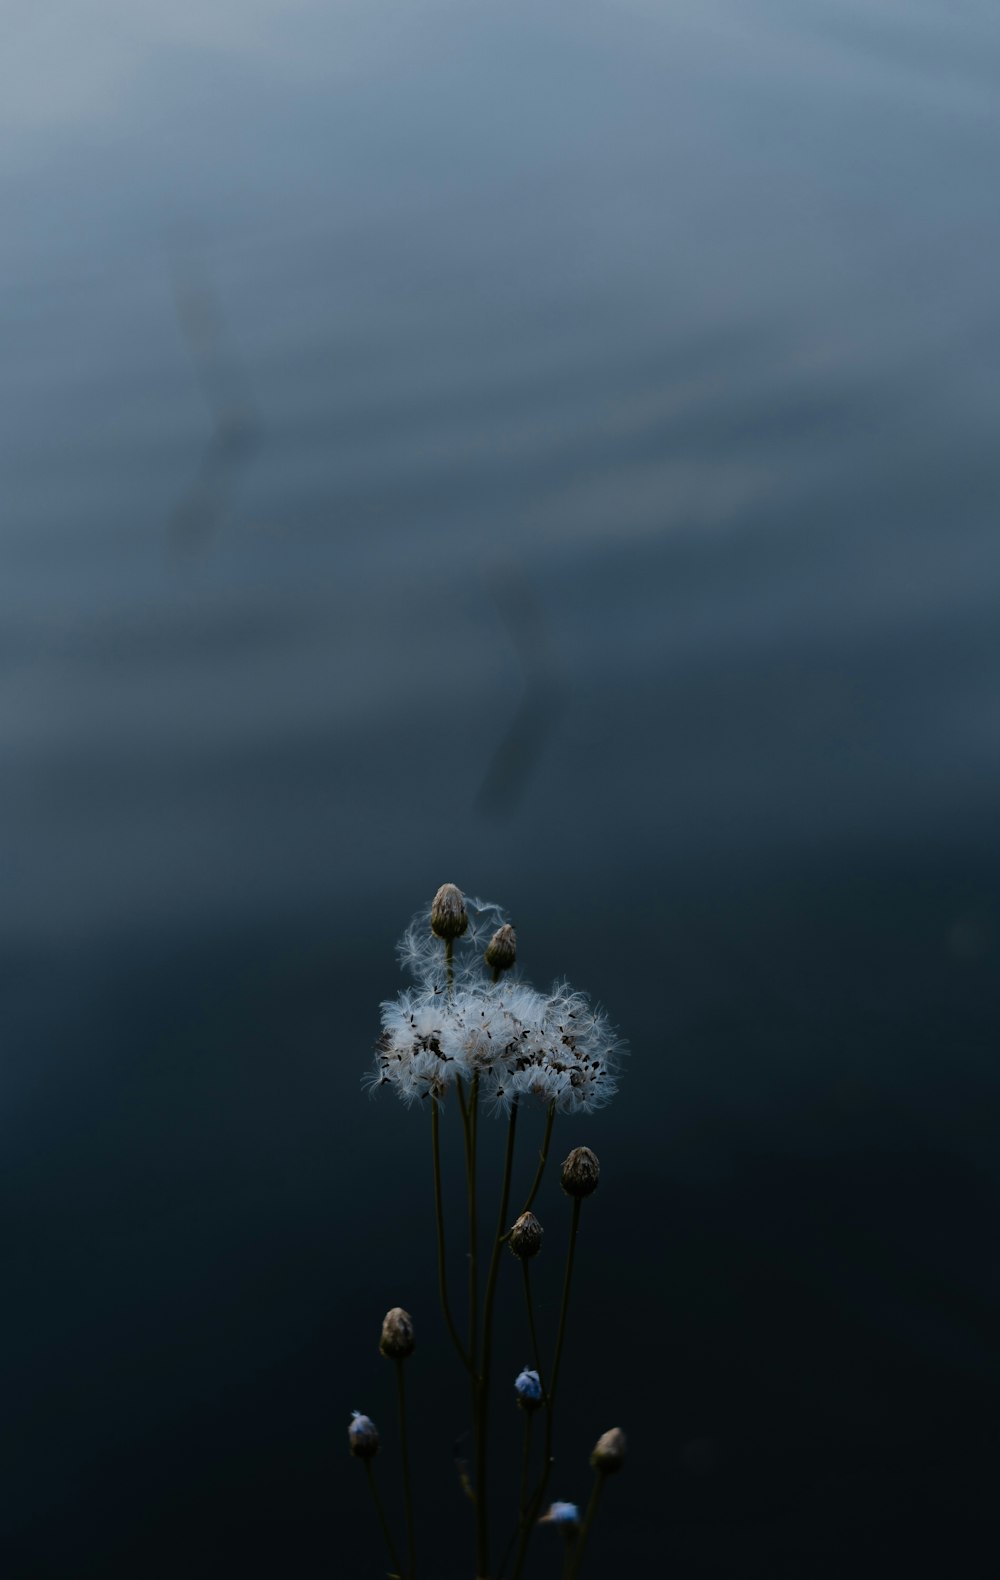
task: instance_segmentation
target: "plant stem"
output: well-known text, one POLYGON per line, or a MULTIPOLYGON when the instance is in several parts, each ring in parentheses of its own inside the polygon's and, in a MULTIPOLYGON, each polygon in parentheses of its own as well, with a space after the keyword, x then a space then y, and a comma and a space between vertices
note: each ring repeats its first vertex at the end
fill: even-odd
POLYGON ((530 1263, 526 1259, 521 1262, 523 1278, 523 1283, 534 1365, 544 1392, 544 1383, 534 1315, 530 1278, 530 1263))
POLYGON ((583 1522, 573 1551, 573 1561, 567 1572, 567 1580, 575 1580, 581 1566, 584 1550, 593 1520, 595 1516, 606 1475, 596 1470, 594 1482, 583 1522))
POLYGON ((479 1393, 476 1429, 477 1547, 478 1575, 487 1576, 489 1568, 488 1499, 487 1494, 487 1451, 490 1375, 492 1352, 493 1311, 504 1233, 508 1212, 518 1113, 518 1105, 515 1097, 509 1119, 503 1178, 497 1224, 490 1260, 484 1298, 482 1359, 479 1369, 479 1393))
POLYGON ((447 1287, 446 1256, 440 1157, 440 1115, 437 1101, 431 1098, 432 1145, 437 1239, 439 1299, 450 1337, 464 1366, 471 1372, 473 1367, 460 1338, 450 1308, 447 1287))
POLYGON ((398 1359, 396 1363, 404 1501, 406 1519, 408 1559, 407 1580, 414 1580, 415 1572, 415 1531, 406 1414, 404 1370, 405 1363, 404 1359, 398 1359))
POLYGON ((396 1552, 377 1487, 372 1459, 366 1459, 364 1462, 369 1484, 392 1567, 397 1576, 403 1577, 403 1571, 396 1552))
POLYGON ((551 1471, 554 1410, 565 1332, 582 1198, 575 1197, 573 1201, 572 1218, 551 1384, 547 1397, 546 1425, 542 1475, 526 1516, 522 1520, 521 1534, 513 1580, 520 1580, 524 1565, 533 1524, 544 1497, 551 1471))
POLYGON ((541 1184, 547 1160, 556 1111, 554 1100, 549 1106, 544 1133, 539 1155, 539 1161, 533 1183, 526 1201, 522 1209, 522 1214, 530 1210, 541 1184))

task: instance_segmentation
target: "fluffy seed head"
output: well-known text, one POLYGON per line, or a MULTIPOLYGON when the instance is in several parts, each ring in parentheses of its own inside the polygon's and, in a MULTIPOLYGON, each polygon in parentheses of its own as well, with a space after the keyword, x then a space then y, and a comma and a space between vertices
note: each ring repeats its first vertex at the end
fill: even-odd
POLYGON ((383 1356, 396 1360, 403 1360, 413 1353, 415 1346, 413 1323, 411 1316, 402 1308, 397 1307, 389 1310, 383 1321, 380 1345, 380 1351, 383 1356))
POLYGON ((599 1160, 593 1151, 586 1147, 577 1147, 569 1154, 562 1165, 561 1176, 562 1189, 570 1196, 579 1199, 589 1196, 596 1190, 599 1182, 600 1169, 599 1160))
POLYGON ((518 1374, 514 1384, 516 1400, 519 1406, 528 1413, 532 1413, 540 1407, 544 1401, 544 1396, 538 1372, 525 1368, 518 1374))
POLYGON ((357 1411, 353 1411, 348 1433, 350 1451, 353 1456, 363 1460, 372 1459, 378 1450, 380 1440, 378 1431, 371 1419, 357 1411))
POLYGON ((461 891, 454 884, 446 883, 438 889, 431 906, 431 930, 439 938, 446 941, 455 939, 465 934, 468 924, 468 916, 461 891))
POLYGON ((493 935, 484 953, 485 964, 493 971, 502 972, 512 968, 516 960, 516 938, 515 929, 508 923, 504 923, 493 935))
POLYGON ((524 1261, 536 1256, 540 1248, 544 1231, 539 1221, 534 1214, 529 1211, 521 1214, 511 1229, 508 1242, 511 1251, 518 1259, 524 1261))
POLYGON ((591 1467, 600 1473, 606 1475, 617 1473, 624 1464, 626 1452, 626 1441, 624 1433, 618 1428, 608 1430, 599 1438, 590 1456, 591 1467))
POLYGON ((552 1503, 548 1511, 537 1523, 542 1524, 550 1524, 562 1527, 567 1535, 574 1533, 579 1525, 579 1509, 577 1505, 567 1502, 556 1501, 552 1503))

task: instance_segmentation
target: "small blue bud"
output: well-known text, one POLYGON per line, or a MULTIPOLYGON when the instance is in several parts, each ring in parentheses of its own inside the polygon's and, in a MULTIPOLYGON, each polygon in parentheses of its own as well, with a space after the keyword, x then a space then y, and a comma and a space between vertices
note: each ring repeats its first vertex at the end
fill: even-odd
POLYGON ((545 1400, 540 1379, 538 1372, 525 1368, 520 1373, 515 1380, 514 1384, 516 1399, 521 1408, 529 1412, 537 1410, 545 1400))
POLYGON ((568 1530, 578 1527, 580 1518, 578 1505, 568 1502, 557 1501, 552 1503, 548 1511, 539 1523, 546 1523, 560 1526, 568 1530))

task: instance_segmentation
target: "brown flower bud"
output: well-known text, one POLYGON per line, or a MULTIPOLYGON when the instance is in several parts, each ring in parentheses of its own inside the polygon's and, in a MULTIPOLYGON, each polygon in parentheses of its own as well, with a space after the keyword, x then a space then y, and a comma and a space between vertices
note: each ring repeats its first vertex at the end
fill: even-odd
POLYGON ((511 1251, 519 1259, 524 1261, 535 1257, 539 1252, 544 1231, 539 1221, 534 1214, 529 1211, 521 1214, 510 1230, 508 1243, 511 1251))
POLYGON ((510 924, 503 924, 493 935, 484 953, 484 959, 487 966, 498 973, 512 968, 516 960, 516 932, 510 924))
POLYGON ((569 1154, 562 1165, 561 1176, 562 1190, 572 1197, 582 1199, 592 1194, 598 1186, 600 1170, 599 1160, 593 1151, 586 1147, 577 1147, 569 1154))
POLYGON ((415 1346, 413 1323, 411 1316, 401 1308, 397 1307, 391 1309, 386 1315, 383 1322, 380 1345, 380 1353, 389 1359, 403 1360, 413 1353, 415 1346))
POLYGON ((378 1450, 380 1440, 377 1429, 369 1417, 354 1410, 348 1431, 350 1454, 363 1460, 372 1459, 378 1450))
POLYGON ((468 917, 461 891, 454 884, 446 883, 439 888, 432 902, 431 911, 431 930, 439 938, 446 941, 454 940, 464 934, 468 925, 468 917))
POLYGON ((617 1427, 602 1434, 591 1453, 590 1464, 593 1469, 604 1475, 616 1474, 624 1464, 626 1452, 626 1441, 624 1433, 617 1427))

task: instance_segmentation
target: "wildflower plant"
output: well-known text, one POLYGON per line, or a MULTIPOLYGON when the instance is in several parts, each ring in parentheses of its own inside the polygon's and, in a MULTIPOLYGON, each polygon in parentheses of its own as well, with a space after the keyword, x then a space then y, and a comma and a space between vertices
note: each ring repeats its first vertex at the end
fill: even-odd
MULTIPOLYGON (((557 1330, 550 1365, 543 1368, 531 1284, 531 1267, 542 1248, 543 1228, 532 1210, 544 1176, 557 1115, 584 1115, 602 1107, 614 1096, 624 1045, 602 1011, 564 981, 542 994, 520 977, 516 933, 499 905, 465 897, 454 884, 445 884, 409 924, 398 946, 399 959, 412 984, 383 1005, 373 1068, 363 1080, 371 1092, 390 1087, 404 1103, 429 1109, 440 1304, 451 1342, 471 1385, 473 1469, 459 1465, 459 1480, 473 1507, 476 1580, 500 1580, 513 1558, 512 1580, 521 1578, 533 1530, 540 1525, 557 1525, 566 1538, 564 1576, 578 1574, 603 1481, 624 1462, 625 1436, 616 1428, 602 1436, 590 1459, 596 1478, 583 1520, 575 1503, 555 1502, 542 1514, 552 1466, 554 1417, 582 1205, 599 1186, 600 1162, 588 1147, 575 1147, 562 1165, 561 1185, 572 1206, 557 1330), (514 1380, 513 1394, 524 1424, 519 1497, 502 1560, 496 1564, 490 1525, 489 1431, 495 1299, 505 1245, 519 1262, 532 1361, 514 1380), (442 1113, 453 1098, 459 1119, 467 1189, 468 1285, 465 1337, 460 1333, 449 1296, 441 1164, 442 1113), (488 1254, 481 1256, 479 1238, 479 1120, 482 1113, 506 1117, 507 1131, 496 1228, 488 1254), (535 1173, 520 1213, 510 1222, 519 1112, 533 1103, 545 1110, 544 1130, 535 1173), (543 1436, 540 1464, 533 1465, 532 1428, 537 1416, 543 1436)), ((369 1419, 356 1413, 348 1430, 350 1452, 364 1463, 394 1575, 415 1580, 417 1547, 407 1437, 404 1368, 415 1347, 413 1321, 397 1306, 384 1317, 380 1351, 396 1365, 407 1561, 401 1565, 375 1481, 373 1461, 380 1437, 369 1419)))

